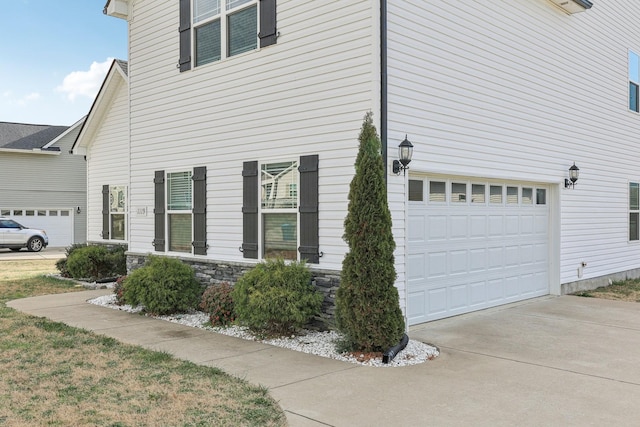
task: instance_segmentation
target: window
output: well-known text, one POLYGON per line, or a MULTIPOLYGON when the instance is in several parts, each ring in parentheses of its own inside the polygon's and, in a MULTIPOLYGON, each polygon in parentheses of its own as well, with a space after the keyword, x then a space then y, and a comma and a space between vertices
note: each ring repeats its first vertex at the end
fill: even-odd
POLYGON ((506 200, 507 204, 519 204, 518 187, 507 186, 507 198, 506 200))
POLYGON ((522 204, 533 204, 533 189, 531 188, 523 187, 522 190, 522 199, 521 197, 522 204))
POLYGON ((446 202, 446 183, 439 181, 429 181, 429 202, 446 202))
POLYGON ((536 190, 536 204, 539 205, 546 205, 546 189, 543 189, 539 188, 537 189, 536 190))
POLYGON ((208 249, 206 219, 207 214, 206 210, 207 206, 206 197, 207 190, 206 179, 206 166, 194 167, 192 171, 186 171, 174 172, 165 174, 164 170, 154 171, 154 239, 152 243, 156 251, 163 252, 167 250, 166 240, 168 235, 168 251, 183 252, 196 255, 206 255, 208 249))
POLYGON ((301 259, 314 264, 319 264, 322 253, 319 249, 318 192, 318 183, 319 155, 305 155, 296 160, 276 162, 266 162, 260 165, 258 161, 244 161, 242 170, 243 184, 243 237, 241 249, 244 258, 254 259, 278 256, 288 259, 301 259), (296 189, 295 197, 291 191, 293 183, 296 189))
POLYGON ((257 0, 193 0, 193 26, 195 66, 199 66, 248 51, 257 49, 257 12, 258 4, 257 0))
POLYGON ((472 184, 472 191, 471 202, 474 203, 479 203, 484 204, 486 195, 485 192, 485 185, 481 184, 472 184))
POLYGON ((628 72, 629 76, 629 109, 636 112, 640 112, 639 97, 640 71, 640 63, 639 56, 635 53, 629 50, 629 60, 628 64, 629 68, 628 72))
POLYGON ((277 36, 276 25, 276 0, 180 0, 180 39, 179 44, 180 50, 179 67, 181 72, 191 69, 192 55, 195 67, 213 62, 245 52, 257 49, 259 39, 262 48, 276 43, 277 36))
POLYGON ((629 241, 635 241, 639 240, 639 228, 640 206, 640 183, 630 183, 629 186, 629 241))
POLYGON ((495 185, 491 185, 490 188, 490 195, 489 199, 490 203, 495 204, 502 204, 502 195, 503 187, 501 186, 495 185))
POLYGON ((410 179, 408 186, 408 201, 423 201, 423 180, 416 180, 410 179))
POLYGON ((297 188, 298 176, 298 166, 297 161, 282 162, 263 164, 261 168, 260 180, 261 184, 262 238, 262 252, 263 258, 270 258, 281 257, 285 259, 297 260, 298 210, 298 200, 297 193, 292 197, 291 187, 297 188))
POLYGON ((126 187, 122 186, 115 186, 109 188, 109 214, 110 218, 109 222, 110 226, 110 238, 114 240, 125 240, 126 238, 125 234, 126 216, 126 187))
POLYGON ((127 186, 117 186, 103 185, 102 190, 102 228, 101 237, 106 240, 126 240, 127 206, 127 186))
POLYGON ((192 171, 185 171, 183 172, 167 173, 167 206, 168 246, 170 251, 191 253, 192 231, 192 220, 191 216, 192 202, 192 171))
POLYGON ((455 183, 455 182, 451 184, 451 201, 455 203, 462 203, 466 202, 466 183, 455 183))
POLYGON ((2 209, 1 211, 0 209, 0 216, 7 216, 11 215, 11 211, 6 209, 2 209))

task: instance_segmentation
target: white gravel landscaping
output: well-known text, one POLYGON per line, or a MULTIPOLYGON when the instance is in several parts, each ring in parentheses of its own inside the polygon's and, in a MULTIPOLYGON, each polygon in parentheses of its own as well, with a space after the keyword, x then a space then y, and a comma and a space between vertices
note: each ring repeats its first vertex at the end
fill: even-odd
MULTIPOLYGON (((214 327, 206 326, 209 317, 203 312, 196 311, 192 313, 169 316, 154 316, 156 318, 188 326, 210 330, 217 333, 249 340, 257 341, 276 346, 338 360, 374 367, 397 367, 420 364, 439 356, 438 349, 430 345, 410 339, 406 347, 389 364, 383 364, 381 358, 360 361, 354 356, 341 354, 336 351, 335 344, 341 335, 334 331, 325 332, 311 331, 305 331, 301 335, 275 339, 260 340, 250 333, 247 328, 238 326, 222 327, 214 327)), ((111 294, 93 299, 88 301, 89 303, 132 313, 142 312, 142 307, 132 307, 128 305, 118 306, 115 301, 115 295, 111 294)))

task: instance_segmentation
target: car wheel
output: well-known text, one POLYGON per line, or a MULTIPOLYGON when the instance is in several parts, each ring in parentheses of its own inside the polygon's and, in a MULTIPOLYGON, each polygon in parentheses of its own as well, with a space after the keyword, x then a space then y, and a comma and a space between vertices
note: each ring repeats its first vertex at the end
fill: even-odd
POLYGON ((10 250, 16 252, 21 250, 21 248, 10 248, 10 250))
POLYGON ((42 250, 44 246, 44 241, 42 238, 35 236, 28 240, 27 247, 28 251, 33 252, 38 252, 42 250))

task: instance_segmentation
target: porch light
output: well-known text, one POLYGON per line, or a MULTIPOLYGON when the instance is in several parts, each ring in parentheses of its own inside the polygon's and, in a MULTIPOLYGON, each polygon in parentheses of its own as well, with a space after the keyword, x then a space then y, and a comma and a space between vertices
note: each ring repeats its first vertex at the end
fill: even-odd
POLYGON ((569 169, 569 179, 565 179, 565 188, 573 188, 578 179, 579 175, 579 168, 575 165, 575 161, 574 163, 569 169))
POLYGON ((408 164, 411 162, 413 150, 413 144, 408 140, 405 134, 405 139, 401 142, 398 148, 398 154, 399 160, 393 160, 392 170, 394 174, 399 175, 401 170, 405 175, 408 168, 408 164))

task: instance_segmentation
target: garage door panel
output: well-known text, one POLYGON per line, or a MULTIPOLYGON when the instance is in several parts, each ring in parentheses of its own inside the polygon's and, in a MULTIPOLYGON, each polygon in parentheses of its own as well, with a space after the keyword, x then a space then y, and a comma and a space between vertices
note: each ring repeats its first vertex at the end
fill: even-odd
POLYGON ((428 313, 432 315, 437 315, 442 313, 446 313, 448 305, 447 302, 447 290, 446 286, 441 288, 431 290, 426 293, 428 307, 429 307, 428 313))
POLYGON ((489 234, 488 232, 489 237, 496 236, 501 238, 504 234, 504 219, 502 215, 492 215, 488 217, 489 227, 489 234))
POLYGON ((548 221, 549 209, 547 205, 537 205, 528 195, 532 189, 541 186, 488 183, 482 184, 469 180, 466 185, 468 192, 465 198, 462 192, 465 187, 461 179, 447 180, 450 190, 453 184, 457 185, 455 194, 447 194, 447 200, 438 199, 438 203, 410 204, 408 271, 408 284, 407 311, 410 324, 428 321, 537 296, 549 294, 548 278, 548 221), (482 195, 483 189, 500 190, 511 197, 490 198, 482 195), (517 190, 522 192, 520 199, 513 193, 517 190), (472 187, 477 192, 472 194, 472 187), (523 200, 531 203, 522 204, 523 200), (455 196, 455 202, 450 200, 455 196))
POLYGON ((485 238, 487 234, 487 220, 486 215, 470 215, 470 230, 467 234, 469 238, 485 238))
POLYGON ((477 248, 469 250, 469 272, 473 273, 474 272, 480 272, 485 270, 487 261, 487 252, 486 248, 477 248))
POLYGON ((411 232, 408 237, 409 242, 414 243, 421 242, 425 242, 427 239, 425 232, 426 215, 410 215, 408 221, 409 228, 411 232))
POLYGON ((430 241, 445 240, 447 237, 447 216, 436 216, 434 217, 428 217, 427 220, 429 227, 428 240, 430 241))
POLYGON ((454 275, 459 274, 463 274, 467 273, 469 269, 468 262, 468 256, 467 258, 468 251, 464 250, 459 250, 455 251, 451 251, 449 254, 450 260, 450 268, 448 273, 454 275))
POLYGON ((522 215, 520 218, 520 234, 523 236, 530 235, 534 233, 534 216, 532 215, 522 215))
POLYGON ((421 280, 425 279, 425 267, 424 269, 426 253, 420 253, 418 254, 409 254, 407 260, 408 258, 407 276, 409 280, 421 280))
POLYGON ((447 252, 440 252, 438 253, 431 253, 427 254, 427 263, 425 263, 427 270, 425 277, 429 278, 433 278, 445 276, 447 272, 447 252))
POLYGON ((487 280, 487 300, 492 303, 493 302, 502 300, 505 296, 504 287, 505 289, 504 278, 497 278, 499 279, 487 280))
POLYGON ((471 283, 469 286, 469 293, 470 301, 469 305, 472 307, 482 306, 487 300, 487 283, 484 281, 478 281, 480 282, 471 283))

